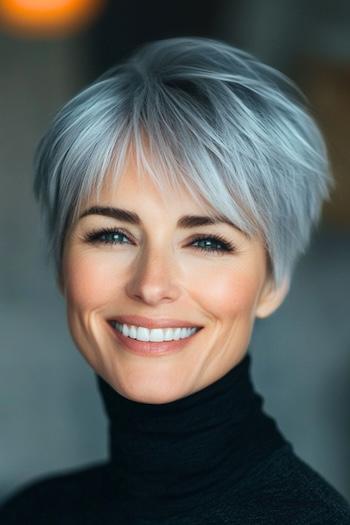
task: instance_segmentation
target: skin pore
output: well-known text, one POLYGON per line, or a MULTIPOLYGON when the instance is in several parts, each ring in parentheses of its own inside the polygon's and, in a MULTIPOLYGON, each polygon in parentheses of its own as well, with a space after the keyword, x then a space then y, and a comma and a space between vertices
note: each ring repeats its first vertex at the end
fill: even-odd
POLYGON ((86 203, 85 210, 92 206, 106 206, 123 209, 137 214, 142 222, 139 226, 105 215, 89 214, 79 219, 68 231, 64 246, 60 290, 66 301, 68 326, 76 346, 94 370, 124 397, 143 403, 166 403, 189 395, 216 381, 242 360, 248 348, 255 317, 266 317, 278 308, 287 293, 287 284, 275 289, 268 278, 266 256, 262 240, 249 238, 237 228, 225 223, 182 228, 177 226, 178 219, 185 215, 203 215, 203 211, 187 192, 162 200, 160 193, 149 178, 138 179, 134 159, 130 155, 123 175, 114 189, 106 183, 99 199, 86 203), (189 321, 205 327, 177 353, 160 356, 139 356, 126 351, 113 335, 107 321, 120 315, 141 315, 151 318, 167 317, 189 321), (103 233, 104 228, 118 231, 103 233), (212 235, 221 237, 221 241, 213 239, 212 235))

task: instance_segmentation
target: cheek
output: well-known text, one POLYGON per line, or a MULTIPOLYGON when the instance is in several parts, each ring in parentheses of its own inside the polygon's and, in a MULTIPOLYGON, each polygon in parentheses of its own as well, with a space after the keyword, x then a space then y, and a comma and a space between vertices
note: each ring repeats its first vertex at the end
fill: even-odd
POLYGON ((205 274, 201 273, 196 281, 196 289, 201 291, 199 300, 208 312, 211 312, 214 317, 218 319, 231 318, 237 316, 247 316, 251 317, 255 304, 259 287, 259 277, 252 269, 242 265, 230 265, 230 267, 221 267, 219 271, 212 271, 205 274))
POLYGON ((115 293, 115 287, 118 282, 117 275, 111 275, 111 269, 104 263, 103 259, 82 253, 76 255, 73 253, 67 259, 65 266, 65 277, 67 285, 67 298, 69 302, 79 308, 89 309, 93 309, 107 302, 115 293))

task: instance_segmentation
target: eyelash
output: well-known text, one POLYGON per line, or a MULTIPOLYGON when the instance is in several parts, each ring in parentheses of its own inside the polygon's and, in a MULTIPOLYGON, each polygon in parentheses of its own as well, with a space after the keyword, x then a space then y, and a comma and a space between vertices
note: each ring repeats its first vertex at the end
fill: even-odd
MULTIPOLYGON (((92 231, 85 235, 83 241, 93 244, 126 244, 122 242, 112 241, 101 238, 104 236, 113 235, 117 234, 128 238, 128 237, 124 232, 119 229, 111 228, 102 228, 104 229, 96 230, 92 231)), ((195 248, 207 254, 216 253, 222 256, 225 252, 227 253, 231 253, 235 251, 235 248, 233 244, 226 240, 220 235, 203 235, 196 236, 196 238, 191 242, 199 242, 205 240, 213 240, 219 244, 220 244, 224 247, 221 249, 207 249, 199 246, 195 248)))

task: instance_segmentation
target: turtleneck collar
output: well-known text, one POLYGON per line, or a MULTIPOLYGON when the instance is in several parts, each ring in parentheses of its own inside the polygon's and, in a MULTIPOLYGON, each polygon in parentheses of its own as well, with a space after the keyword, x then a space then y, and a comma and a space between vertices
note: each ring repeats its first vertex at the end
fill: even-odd
POLYGON ((147 517, 163 517, 180 514, 219 496, 236 485, 254 465, 278 448, 288 443, 279 430, 274 420, 263 411, 263 397, 254 391, 250 376, 251 358, 248 352, 242 360, 218 380, 199 391, 174 401, 161 404, 151 404, 139 402, 123 397, 98 375, 97 380, 109 422, 110 471, 113 495, 115 490, 115 500, 129 514, 147 517))

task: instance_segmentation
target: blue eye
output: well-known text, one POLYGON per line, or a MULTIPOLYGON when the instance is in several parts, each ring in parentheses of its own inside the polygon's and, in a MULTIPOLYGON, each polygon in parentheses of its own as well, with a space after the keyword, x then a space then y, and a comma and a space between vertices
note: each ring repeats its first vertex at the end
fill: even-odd
POLYGON ((97 244, 97 243, 110 244, 123 244, 126 242, 117 240, 123 237, 127 239, 128 238, 122 231, 112 228, 104 228, 104 229, 93 231, 87 234, 85 240, 90 243, 97 244))
POLYGON ((217 253, 224 252, 233 252, 235 249, 233 245, 229 242, 219 235, 204 235, 195 238, 193 243, 204 243, 204 247, 198 246, 197 248, 205 252, 213 252, 217 253), (217 248, 209 247, 213 245, 213 241, 216 246, 221 246, 221 248, 217 248))
MULTIPOLYGON (((191 243, 192 246, 197 243, 198 245, 193 247, 208 254, 214 253, 221 254, 234 252, 235 248, 231 242, 227 241, 220 235, 203 235, 205 234, 195 237, 191 243), (201 242, 202 246, 199 245, 201 242)), ((103 228, 103 229, 90 232, 84 238, 85 241, 92 244, 105 244, 109 245, 122 244, 129 244, 129 238, 125 233, 118 229, 112 228, 103 228)))

